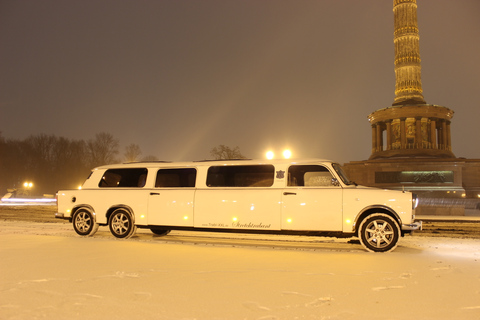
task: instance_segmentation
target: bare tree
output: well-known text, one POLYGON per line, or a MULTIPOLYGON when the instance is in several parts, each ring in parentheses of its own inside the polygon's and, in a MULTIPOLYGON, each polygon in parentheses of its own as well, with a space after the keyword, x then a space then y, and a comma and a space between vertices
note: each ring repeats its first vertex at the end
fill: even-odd
POLYGON ((34 187, 37 192, 44 192, 50 188, 52 184, 52 179, 55 175, 56 171, 53 165, 56 161, 56 155, 55 148, 58 139, 52 135, 40 134, 38 135, 32 135, 28 137, 23 145, 26 157, 24 159, 26 166, 24 173, 26 179, 31 179, 35 182, 34 187))
POLYGON ((119 143, 117 139, 114 139, 112 135, 104 132, 95 135, 95 139, 92 139, 87 142, 87 151, 89 155, 89 160, 91 167, 95 167, 101 165, 110 164, 118 161, 115 156, 119 153, 118 149, 119 143))
POLYGON ((0 139, 0 197, 9 189, 17 187, 17 186, 23 178, 22 174, 23 174, 25 165, 20 143, 15 141, 7 140, 2 136, 0 139))
POLYGON ((211 156, 216 160, 229 159, 245 159, 246 157, 242 155, 238 146, 232 149, 230 147, 223 145, 219 145, 219 146, 212 148, 210 152, 211 156))
POLYGON ((134 162, 139 161, 140 157, 140 156, 142 153, 140 148, 139 145, 133 143, 127 146, 126 147, 124 156, 127 163, 128 162, 134 162))
MULTIPOLYGON (((119 143, 113 136, 107 133, 96 134, 94 139, 86 140, 71 140, 66 138, 43 134, 29 136, 27 139, 21 140, 6 139, 0 130, 0 196, 9 189, 18 189, 23 188, 23 183, 28 181, 33 183, 32 195, 52 194, 61 189, 70 189, 77 188, 85 179, 92 168, 101 165, 117 162, 119 143)), ((159 158, 150 155, 142 157, 139 146, 135 144, 128 145, 125 154, 128 160, 155 161, 159 158)))
POLYGON ((54 185, 54 190, 69 188, 77 188, 84 181, 91 169, 87 161, 88 157, 87 156, 86 144, 84 140, 70 140, 66 138, 60 137, 57 141, 55 148, 55 154, 54 162, 50 164, 55 171, 54 171, 50 180, 54 185))
POLYGON ((142 161, 158 161, 159 159, 155 156, 152 155, 148 155, 144 157, 143 156, 142 161))
MULTIPOLYGON (((18 160, 22 167, 16 174, 20 179, 34 182, 35 193, 53 193, 62 188, 75 188, 83 182, 91 168, 87 160, 86 143, 82 140, 76 141, 50 135, 41 134, 29 136, 25 141, 15 143, 20 153, 18 160)), ((15 185, 19 185, 18 181, 15 185)))

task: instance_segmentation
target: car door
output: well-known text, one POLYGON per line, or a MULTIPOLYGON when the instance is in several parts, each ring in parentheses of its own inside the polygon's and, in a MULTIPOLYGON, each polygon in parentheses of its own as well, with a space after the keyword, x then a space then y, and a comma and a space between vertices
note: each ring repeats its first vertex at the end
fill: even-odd
POLYGON ((274 178, 274 165, 232 165, 230 166, 212 166, 208 169, 206 187, 198 190, 195 197, 195 227, 204 228, 254 229, 259 230, 280 230, 281 194, 281 189, 273 188, 274 178))
POLYGON ((193 226, 193 214, 195 191, 196 168, 174 168, 172 169, 159 169, 156 176, 155 188, 151 189, 149 194, 148 211, 148 225, 175 226, 193 226))
POLYGON ((293 165, 288 168, 287 185, 283 191, 282 198, 282 229, 287 230, 306 230, 329 231, 342 231, 342 188, 338 183, 334 183, 332 174, 327 167, 320 165, 293 165))

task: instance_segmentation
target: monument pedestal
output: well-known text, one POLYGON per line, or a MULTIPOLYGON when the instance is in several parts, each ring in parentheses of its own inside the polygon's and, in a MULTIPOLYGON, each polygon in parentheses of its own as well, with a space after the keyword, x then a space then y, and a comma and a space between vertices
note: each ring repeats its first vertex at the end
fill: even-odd
POLYGON ((480 159, 444 158, 398 158, 378 159, 362 161, 354 161, 346 163, 343 167, 349 178, 359 184, 378 188, 411 191, 418 195, 420 202, 415 214, 420 215, 464 216, 467 209, 475 215, 480 215, 480 159))

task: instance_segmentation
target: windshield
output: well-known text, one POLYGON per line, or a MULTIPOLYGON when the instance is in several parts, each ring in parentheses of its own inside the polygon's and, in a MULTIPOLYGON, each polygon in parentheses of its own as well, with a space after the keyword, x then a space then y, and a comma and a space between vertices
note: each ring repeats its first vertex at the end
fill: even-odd
POLYGON ((332 164, 332 165, 336 172, 340 177, 344 184, 349 185, 355 184, 354 182, 350 181, 345 173, 339 164, 336 163, 332 164))

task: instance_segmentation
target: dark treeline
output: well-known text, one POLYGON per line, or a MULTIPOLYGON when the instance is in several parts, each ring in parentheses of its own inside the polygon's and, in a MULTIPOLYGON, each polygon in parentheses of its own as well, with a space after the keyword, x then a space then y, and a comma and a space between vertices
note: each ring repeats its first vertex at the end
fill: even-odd
POLYGON ((119 157, 119 141, 107 133, 97 133, 93 139, 87 140, 76 140, 44 134, 30 136, 23 140, 12 140, 6 139, 0 134, 0 197, 7 192, 7 189, 17 189, 18 194, 33 195, 54 194, 61 189, 71 189, 80 186, 94 167, 123 161, 156 160, 151 156, 140 158, 141 152, 139 146, 134 144, 127 146, 123 157, 119 157), (30 189, 23 187, 25 182, 32 182, 34 186, 30 189))
MULTIPOLYGON (((119 147, 119 141, 110 134, 106 133, 99 133, 89 140, 76 140, 44 134, 32 135, 23 140, 5 139, 0 131, 0 198, 10 189, 15 190, 16 196, 41 196, 45 194, 53 195, 60 189, 74 189, 82 185, 92 168, 103 165, 122 162, 147 161, 159 160, 154 156, 141 156, 142 152, 138 144, 131 144, 125 147, 124 155, 120 156, 119 147), (32 182, 32 187, 24 187, 24 182, 32 182)), ((211 156, 215 159, 238 159, 245 158, 241 153, 238 147, 232 148, 222 145, 211 149, 211 156)))

